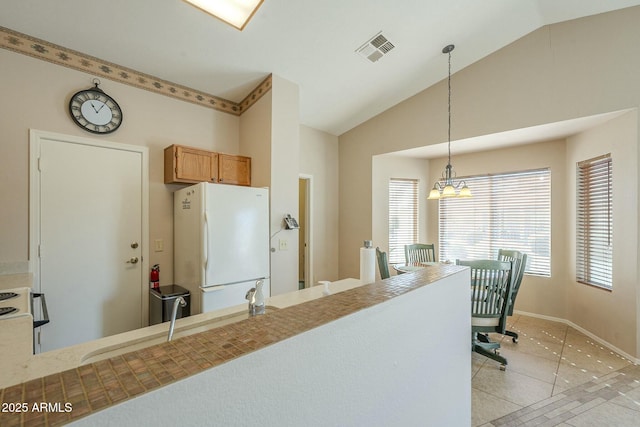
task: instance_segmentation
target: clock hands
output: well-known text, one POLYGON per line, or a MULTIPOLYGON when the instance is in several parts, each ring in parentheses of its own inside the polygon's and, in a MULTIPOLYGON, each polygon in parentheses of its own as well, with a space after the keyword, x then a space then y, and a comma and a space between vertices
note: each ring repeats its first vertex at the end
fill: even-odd
POLYGON ((99 114, 101 110, 105 107, 106 103, 105 103, 101 101, 97 101, 101 103, 100 107, 96 109, 96 108, 93 102, 91 101, 89 101, 89 103, 93 109, 93 111, 97 114, 99 114))

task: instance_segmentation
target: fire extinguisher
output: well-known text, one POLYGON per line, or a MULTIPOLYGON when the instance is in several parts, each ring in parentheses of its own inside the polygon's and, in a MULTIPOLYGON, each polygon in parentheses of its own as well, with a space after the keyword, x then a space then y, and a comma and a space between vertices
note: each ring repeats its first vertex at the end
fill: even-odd
POLYGON ((159 287, 159 272, 160 268, 158 264, 156 264, 151 268, 150 277, 150 287, 154 289, 158 289, 159 287))

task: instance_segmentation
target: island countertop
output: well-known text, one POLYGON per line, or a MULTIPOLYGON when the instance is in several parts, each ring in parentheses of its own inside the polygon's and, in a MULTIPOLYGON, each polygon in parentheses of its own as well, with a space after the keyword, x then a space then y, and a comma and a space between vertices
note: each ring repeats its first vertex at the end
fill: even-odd
MULTIPOLYGON (((221 364, 366 308, 386 301, 459 272, 463 268, 453 265, 440 265, 411 274, 405 274, 364 286, 357 279, 347 279, 330 284, 332 294, 323 297, 323 288, 319 286, 273 297, 267 299, 266 304, 279 309, 264 315, 253 317, 228 325, 85 365, 80 365, 84 356, 100 346, 136 339, 148 334, 161 333, 166 334, 167 324, 161 324, 67 348, 34 356, 15 371, 10 386, 5 385, 0 400, 4 402, 63 402, 72 404, 73 411, 41 414, 31 412, 22 414, 0 414, 4 425, 20 425, 40 416, 47 426, 65 423, 221 364)), ((245 310, 248 306, 244 305, 180 319, 176 324, 176 331, 192 322, 202 322, 204 317, 212 319, 245 310)))
MULTIPOLYGON (((103 350, 115 349, 153 337, 167 337, 169 322, 158 324, 51 351, 30 356, 27 360, 18 356, 15 360, 8 360, 5 353, 5 367, 0 374, 0 384, 2 388, 78 367, 84 364, 87 357, 96 354, 103 350)), ((175 331, 177 335, 182 331, 192 327, 247 311, 247 304, 241 304, 223 309, 182 318, 176 321, 175 331)), ((308 288, 271 297, 265 299, 266 306, 281 309, 323 297, 321 285, 308 288)), ((330 288, 332 293, 337 293, 361 286, 360 280, 349 278, 331 283, 330 288)))

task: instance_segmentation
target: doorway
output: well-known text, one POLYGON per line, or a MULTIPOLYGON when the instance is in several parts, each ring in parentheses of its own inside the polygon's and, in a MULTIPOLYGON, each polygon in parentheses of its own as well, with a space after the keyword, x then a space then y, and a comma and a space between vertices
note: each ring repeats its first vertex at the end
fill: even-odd
POLYGON ((51 322, 35 331, 35 352, 44 352, 139 328, 145 325, 148 311, 148 297, 145 277, 148 270, 148 151, 146 147, 121 144, 31 130, 30 135, 30 257, 34 268, 34 289, 45 294, 51 322))
POLYGON ((311 175, 299 174, 299 181, 299 258, 299 284, 298 289, 310 288, 314 283, 313 273, 312 250, 313 246, 312 219, 313 208, 312 197, 313 179, 311 175))

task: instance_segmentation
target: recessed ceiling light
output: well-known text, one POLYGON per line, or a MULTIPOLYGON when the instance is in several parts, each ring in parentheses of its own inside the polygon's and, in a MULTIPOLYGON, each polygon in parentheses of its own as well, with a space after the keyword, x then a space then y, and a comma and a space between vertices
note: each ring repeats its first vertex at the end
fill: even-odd
POLYGON ((263 0, 184 0, 187 2, 238 29, 242 31, 248 22, 263 2, 263 0))

